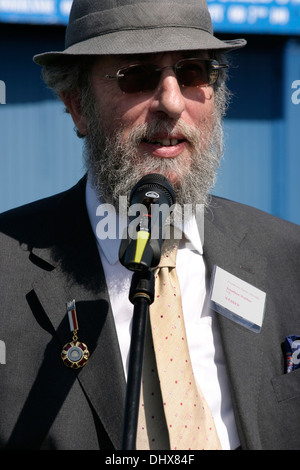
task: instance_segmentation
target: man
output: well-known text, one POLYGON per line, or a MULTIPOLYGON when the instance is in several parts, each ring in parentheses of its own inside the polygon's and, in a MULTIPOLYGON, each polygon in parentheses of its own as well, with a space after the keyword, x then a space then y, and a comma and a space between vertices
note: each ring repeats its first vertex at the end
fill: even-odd
MULTIPOLYGON (((133 307, 128 298, 132 273, 119 262, 120 239, 100 237, 101 204, 106 204, 105 220, 123 225, 119 202, 145 174, 162 174, 172 183, 179 207, 194 207, 194 213, 185 219, 176 261, 190 358, 204 407, 211 418, 209 430, 215 430, 218 443, 210 448, 235 449, 299 449, 299 415, 300 371, 286 372, 286 351, 283 347, 287 335, 300 335, 299 252, 300 228, 256 210, 209 195, 222 152, 222 121, 228 98, 225 82, 226 60, 224 53, 246 44, 243 40, 221 41, 213 36, 207 5, 199 0, 140 1, 128 0, 121 2, 86 0, 74 0, 66 36, 66 50, 38 55, 34 60, 43 66, 44 78, 63 101, 74 122, 79 136, 83 138, 87 177, 65 193, 7 212, 1 216, 1 311, 0 322, 1 340, 5 341, 7 362, 1 368, 0 444, 3 449, 121 449, 131 325, 133 307), (254 304, 249 317, 235 314, 234 307, 224 307, 220 301, 210 304, 210 287, 223 286, 218 276, 224 271, 230 275, 225 296, 233 303, 254 304), (204 238, 200 238, 195 215, 200 204, 205 207, 204 238)), ((186 444, 173 446, 164 395, 162 372, 159 393, 164 437, 151 438, 150 431, 139 420, 137 448, 164 449, 190 449, 186 444), (146 442, 146 447, 139 447, 140 434, 146 442)), ((176 416, 182 436, 189 426, 180 414, 183 403, 179 402, 176 416)), ((198 438, 193 438, 192 449, 207 448, 198 438)), ((168 383, 168 396, 175 395, 177 383, 168 383)), ((145 414, 155 419, 145 402, 145 414)))

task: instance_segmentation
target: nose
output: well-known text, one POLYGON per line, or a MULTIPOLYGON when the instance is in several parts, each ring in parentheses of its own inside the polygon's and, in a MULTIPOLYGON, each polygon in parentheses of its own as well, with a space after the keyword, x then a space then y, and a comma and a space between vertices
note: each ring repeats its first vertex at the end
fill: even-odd
POLYGON ((175 74, 171 67, 167 67, 163 70, 160 81, 158 86, 153 97, 152 108, 152 112, 159 112, 163 113, 169 117, 173 119, 178 119, 182 114, 185 108, 185 101, 183 96, 175 74))

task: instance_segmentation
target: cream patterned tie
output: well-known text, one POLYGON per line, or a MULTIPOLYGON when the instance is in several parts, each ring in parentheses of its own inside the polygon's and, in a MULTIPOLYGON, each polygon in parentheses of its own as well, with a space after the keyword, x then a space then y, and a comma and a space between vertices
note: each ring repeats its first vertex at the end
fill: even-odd
POLYGON ((165 241, 159 266, 155 272, 155 301, 150 307, 150 314, 151 328, 147 329, 145 344, 145 351, 140 408, 137 436, 137 449, 206 450, 220 450, 221 448, 211 413, 193 375, 182 311, 180 289, 175 267, 176 262, 177 246, 173 241, 165 241), (155 358, 152 352, 154 346, 155 358))

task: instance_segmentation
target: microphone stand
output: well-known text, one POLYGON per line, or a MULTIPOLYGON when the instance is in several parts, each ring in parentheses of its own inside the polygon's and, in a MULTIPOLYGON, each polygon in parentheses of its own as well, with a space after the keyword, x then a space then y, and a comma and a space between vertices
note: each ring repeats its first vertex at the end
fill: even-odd
POLYGON ((159 174, 147 174, 133 188, 130 195, 130 207, 138 205, 139 209, 135 214, 131 213, 130 221, 136 229, 135 221, 139 222, 138 236, 131 239, 128 226, 128 236, 124 238, 120 246, 119 253, 120 262, 126 267, 134 272, 130 288, 129 299, 134 306, 129 362, 122 441, 122 450, 135 450, 142 372, 146 326, 149 313, 149 306, 154 300, 154 276, 150 268, 158 265, 161 254, 161 245, 163 240, 162 231, 165 220, 170 215, 169 211, 163 211, 160 215, 160 209, 166 206, 170 209, 176 200, 175 193, 168 179, 159 174), (154 229, 156 236, 149 237, 154 229))
POLYGON ((149 313, 149 306, 154 300, 154 276, 151 270, 145 271, 136 271, 133 273, 129 295, 129 299, 134 306, 132 326, 132 334, 130 347, 129 364, 126 393, 122 443, 122 450, 136 450, 136 442, 138 415, 143 361, 146 326, 149 313))

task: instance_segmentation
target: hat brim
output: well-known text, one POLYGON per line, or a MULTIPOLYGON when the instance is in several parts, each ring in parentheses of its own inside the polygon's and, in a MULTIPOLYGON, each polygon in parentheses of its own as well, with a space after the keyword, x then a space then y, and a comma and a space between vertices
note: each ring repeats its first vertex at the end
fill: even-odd
POLYGON ((158 28, 138 30, 125 30, 97 36, 75 44, 62 51, 52 51, 40 54, 34 56, 33 60, 40 65, 55 65, 68 57, 71 58, 77 56, 114 55, 135 54, 190 50, 218 50, 226 52, 235 50, 243 47, 247 44, 245 39, 226 40, 222 41, 206 31, 194 28, 176 27, 170 27, 166 28, 158 28))

